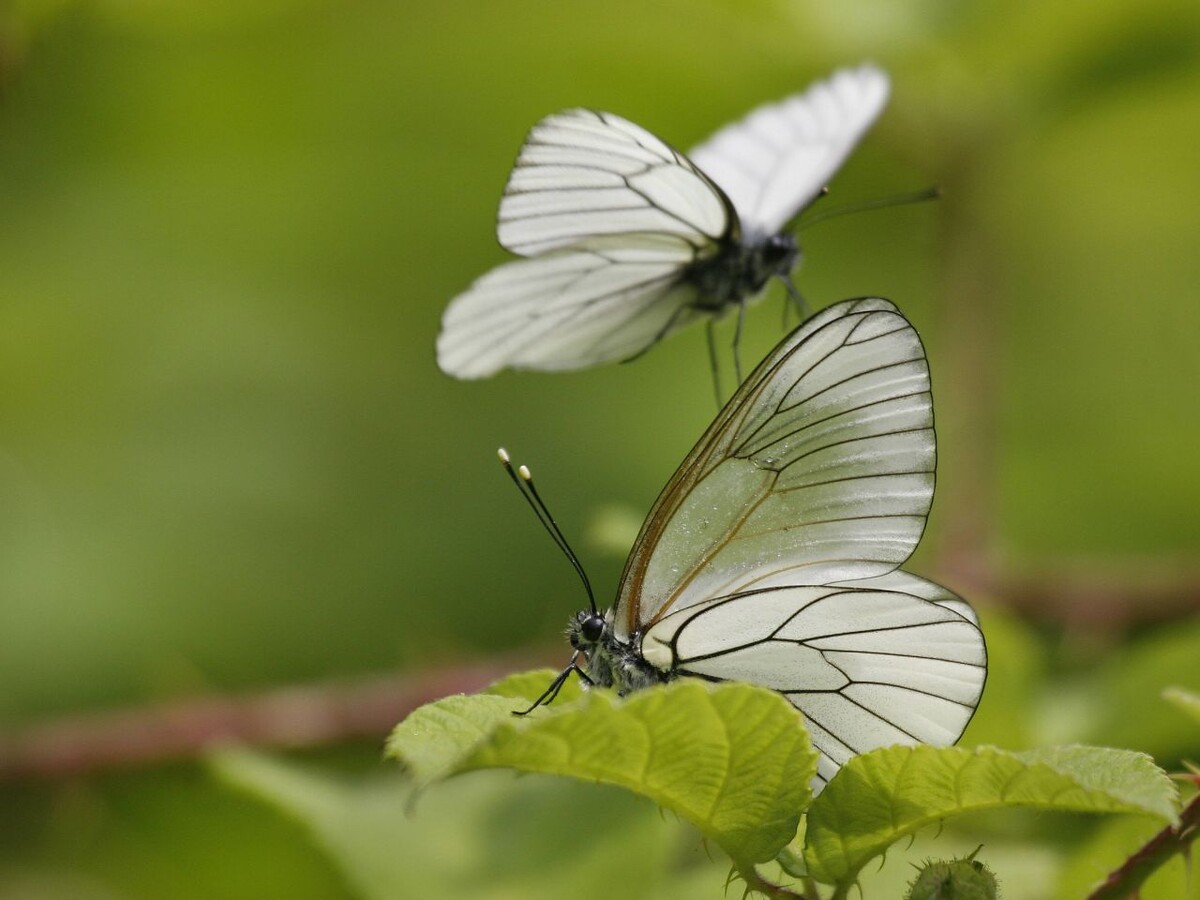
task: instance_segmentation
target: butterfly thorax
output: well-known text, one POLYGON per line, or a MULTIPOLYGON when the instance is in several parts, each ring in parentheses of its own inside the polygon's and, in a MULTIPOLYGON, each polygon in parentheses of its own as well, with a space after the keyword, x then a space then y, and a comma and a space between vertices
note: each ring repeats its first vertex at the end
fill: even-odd
POLYGON ((704 259, 698 260, 689 268, 685 278, 699 289, 700 294, 693 305, 700 310, 717 311, 756 296, 772 276, 788 274, 799 259, 800 251, 794 235, 785 233, 766 236, 756 241, 732 242, 719 252, 704 259))
POLYGON ((567 635, 573 648, 585 656, 587 676, 598 686, 615 687, 620 695, 669 681, 674 677, 672 672, 660 670, 645 660, 639 650, 640 636, 636 633, 627 641, 620 640, 613 633, 610 619, 584 609, 574 616, 568 626, 567 635))

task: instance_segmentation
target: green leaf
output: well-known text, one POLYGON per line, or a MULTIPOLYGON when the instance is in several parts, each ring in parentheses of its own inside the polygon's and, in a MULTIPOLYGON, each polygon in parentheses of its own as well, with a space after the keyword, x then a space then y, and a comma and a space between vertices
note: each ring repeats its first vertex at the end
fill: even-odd
POLYGON ((418 709, 395 729, 387 753, 404 763, 422 783, 475 769, 503 768, 562 775, 621 786, 649 798, 689 820, 743 866, 772 859, 794 835, 800 815, 811 798, 810 786, 817 760, 798 712, 776 692, 745 684, 710 685, 696 680, 683 680, 621 699, 606 691, 589 691, 577 703, 544 707, 521 719, 510 714, 530 702, 527 689, 535 680, 523 677, 519 683, 509 679, 481 696, 448 698, 418 709))
POLYGON ((862 866, 900 839, 927 825, 960 813, 1010 807, 1094 813, 1138 813, 1173 821, 1177 813, 1178 794, 1173 784, 1148 756, 1131 751, 1074 746, 1018 754, 988 747, 974 748, 888 747, 850 759, 814 802, 808 812, 805 857, 809 873, 819 881, 840 884, 852 883, 862 866))
POLYGON ((1200 694, 1178 687, 1169 687, 1162 692, 1163 698, 1190 716, 1194 720, 1200 723, 1200 694))
MULTIPOLYGON (((495 683, 477 695, 455 695, 421 707, 407 717, 402 726, 395 729, 388 741, 388 754, 401 761, 419 783, 425 784, 453 774, 463 750, 480 742, 501 724, 516 722, 513 712, 527 707, 544 692, 557 673, 544 669, 511 675, 495 683)), ((577 699, 583 692, 576 682, 570 680, 560 691, 558 703, 577 699)))
MULTIPOLYGON (((612 897, 612 883, 595 875, 614 871, 614 860, 620 860, 621 894, 635 900, 675 900, 671 864, 679 859, 682 842, 689 839, 678 822, 662 820, 650 804, 623 791, 559 779, 516 779, 507 773, 482 773, 468 782, 448 784, 413 807, 411 780, 393 771, 350 777, 291 761, 244 750, 224 750, 209 760, 219 778, 265 803, 307 830, 316 848, 339 869, 354 896, 368 900, 416 897, 469 897, 475 900, 550 900, 568 896, 582 900, 605 900, 612 897)), ((704 867, 697 877, 716 887, 728 864, 704 867)))
MULTIPOLYGON (((488 695, 521 699, 530 704, 542 695, 550 684, 559 673, 549 669, 539 669, 527 672, 512 674, 492 684, 481 693, 488 695)), ((560 704, 572 702, 583 695, 583 691, 577 679, 569 679, 560 689, 555 703, 560 704)))
POLYGON ((1162 689, 1169 685, 1195 693, 1200 691, 1200 672, 1195 661, 1200 658, 1200 620, 1175 622, 1146 636, 1135 643, 1124 645, 1109 656, 1105 663, 1088 673, 1098 720, 1078 738, 1085 743, 1132 748, 1149 753, 1168 764, 1195 754, 1195 728, 1188 720, 1176 714, 1163 698, 1162 689))

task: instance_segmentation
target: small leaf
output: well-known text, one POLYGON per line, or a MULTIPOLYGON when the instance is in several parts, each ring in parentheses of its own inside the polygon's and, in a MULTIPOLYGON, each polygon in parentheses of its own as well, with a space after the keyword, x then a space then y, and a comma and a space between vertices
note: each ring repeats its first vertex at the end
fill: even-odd
POLYGON ((746 684, 711 685, 695 680, 680 681, 620 699, 606 691, 589 691, 575 704, 543 708, 524 718, 513 718, 511 711, 527 704, 530 681, 505 681, 494 689, 520 695, 505 698, 492 693, 471 697, 452 697, 422 707, 397 727, 388 743, 388 754, 402 761, 423 782, 474 769, 504 768, 563 775, 622 786, 680 814, 726 850, 737 863, 748 864, 770 860, 794 836, 799 816, 811 798, 810 784, 817 762, 799 713, 778 693, 746 684))
POLYGON ((387 743, 386 753, 402 762, 420 785, 460 772, 462 759, 474 747, 481 744, 500 726, 511 722, 513 711, 521 707, 508 697, 482 694, 473 696, 455 695, 420 707, 411 714, 394 730, 387 743))
MULTIPOLYGON (((386 752, 403 763, 419 784, 425 784, 450 775, 457 760, 467 749, 476 745, 501 724, 514 722, 513 711, 525 708, 541 695, 557 674, 548 668, 507 676, 476 695, 455 695, 421 707, 408 716, 389 738, 386 752)), ((556 704, 577 699, 583 692, 576 682, 570 680, 561 690, 556 704)))
MULTIPOLYGON (((568 896, 575 900, 602 900, 613 897, 610 884, 594 876, 620 860, 623 899, 642 900, 676 897, 670 865, 677 856, 683 825, 663 819, 643 800, 616 789, 581 784, 564 779, 515 779, 499 772, 443 787, 433 796, 425 796, 415 811, 408 801, 413 788, 411 780, 392 770, 350 775, 247 750, 225 749, 210 755, 210 768, 221 779, 304 827, 317 851, 343 873, 348 894, 362 900, 392 900, 415 897, 469 897, 473 900, 554 900, 568 896)), ((722 868, 713 866, 701 869, 710 886, 721 883, 722 868)))
POLYGON ((1095 813, 1139 813, 1170 821, 1176 817, 1178 794, 1170 780, 1146 755, 1130 751, 1074 746, 1018 754, 989 747, 967 748, 887 747, 850 759, 808 810, 806 858, 809 873, 819 881, 840 884, 852 882, 861 868, 897 840, 944 818, 967 812, 1008 807, 1095 813))
POLYGON ((1171 687, 1164 690, 1162 696, 1168 701, 1200 723, 1200 694, 1178 687, 1171 687))

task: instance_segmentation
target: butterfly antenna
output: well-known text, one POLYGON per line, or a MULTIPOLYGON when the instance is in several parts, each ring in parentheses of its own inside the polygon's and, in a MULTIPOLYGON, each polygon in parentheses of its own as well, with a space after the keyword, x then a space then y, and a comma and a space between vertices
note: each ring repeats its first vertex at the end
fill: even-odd
POLYGON ((941 195, 941 189, 935 186, 923 190, 852 203, 848 203, 826 209, 796 222, 795 231, 803 230, 819 222, 849 214, 883 208, 913 204, 938 199, 941 195))
POLYGON ((531 473, 527 466, 523 465, 516 469, 512 465, 509 455, 505 449, 501 448, 497 452, 498 458, 511 479, 536 515, 541 523, 561 550, 567 557, 581 579, 589 600, 591 611, 598 616, 598 610, 591 584, 577 556, 572 549, 534 484, 531 473))

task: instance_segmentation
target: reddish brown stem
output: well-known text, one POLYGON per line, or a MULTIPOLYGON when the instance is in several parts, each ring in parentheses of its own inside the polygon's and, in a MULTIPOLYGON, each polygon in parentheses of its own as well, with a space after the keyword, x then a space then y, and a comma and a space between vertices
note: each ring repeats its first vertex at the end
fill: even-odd
POLYGON ((1193 841, 1200 835, 1200 793, 1185 808, 1177 825, 1167 827, 1160 831, 1107 877, 1104 882, 1089 895, 1088 900, 1126 900, 1137 895, 1138 890, 1151 875, 1177 854, 1185 854, 1193 841))
POLYGON ((199 698, 139 708, 70 716, 32 725, 0 738, 0 781, 62 778, 104 770, 126 768, 193 757, 215 744, 237 740, 257 747, 295 749, 316 747, 357 738, 382 742, 392 727, 418 705, 450 694, 475 691, 510 672, 546 661, 545 654, 530 654, 522 660, 510 657, 404 675, 390 675, 349 682, 284 688, 252 696, 199 698))

